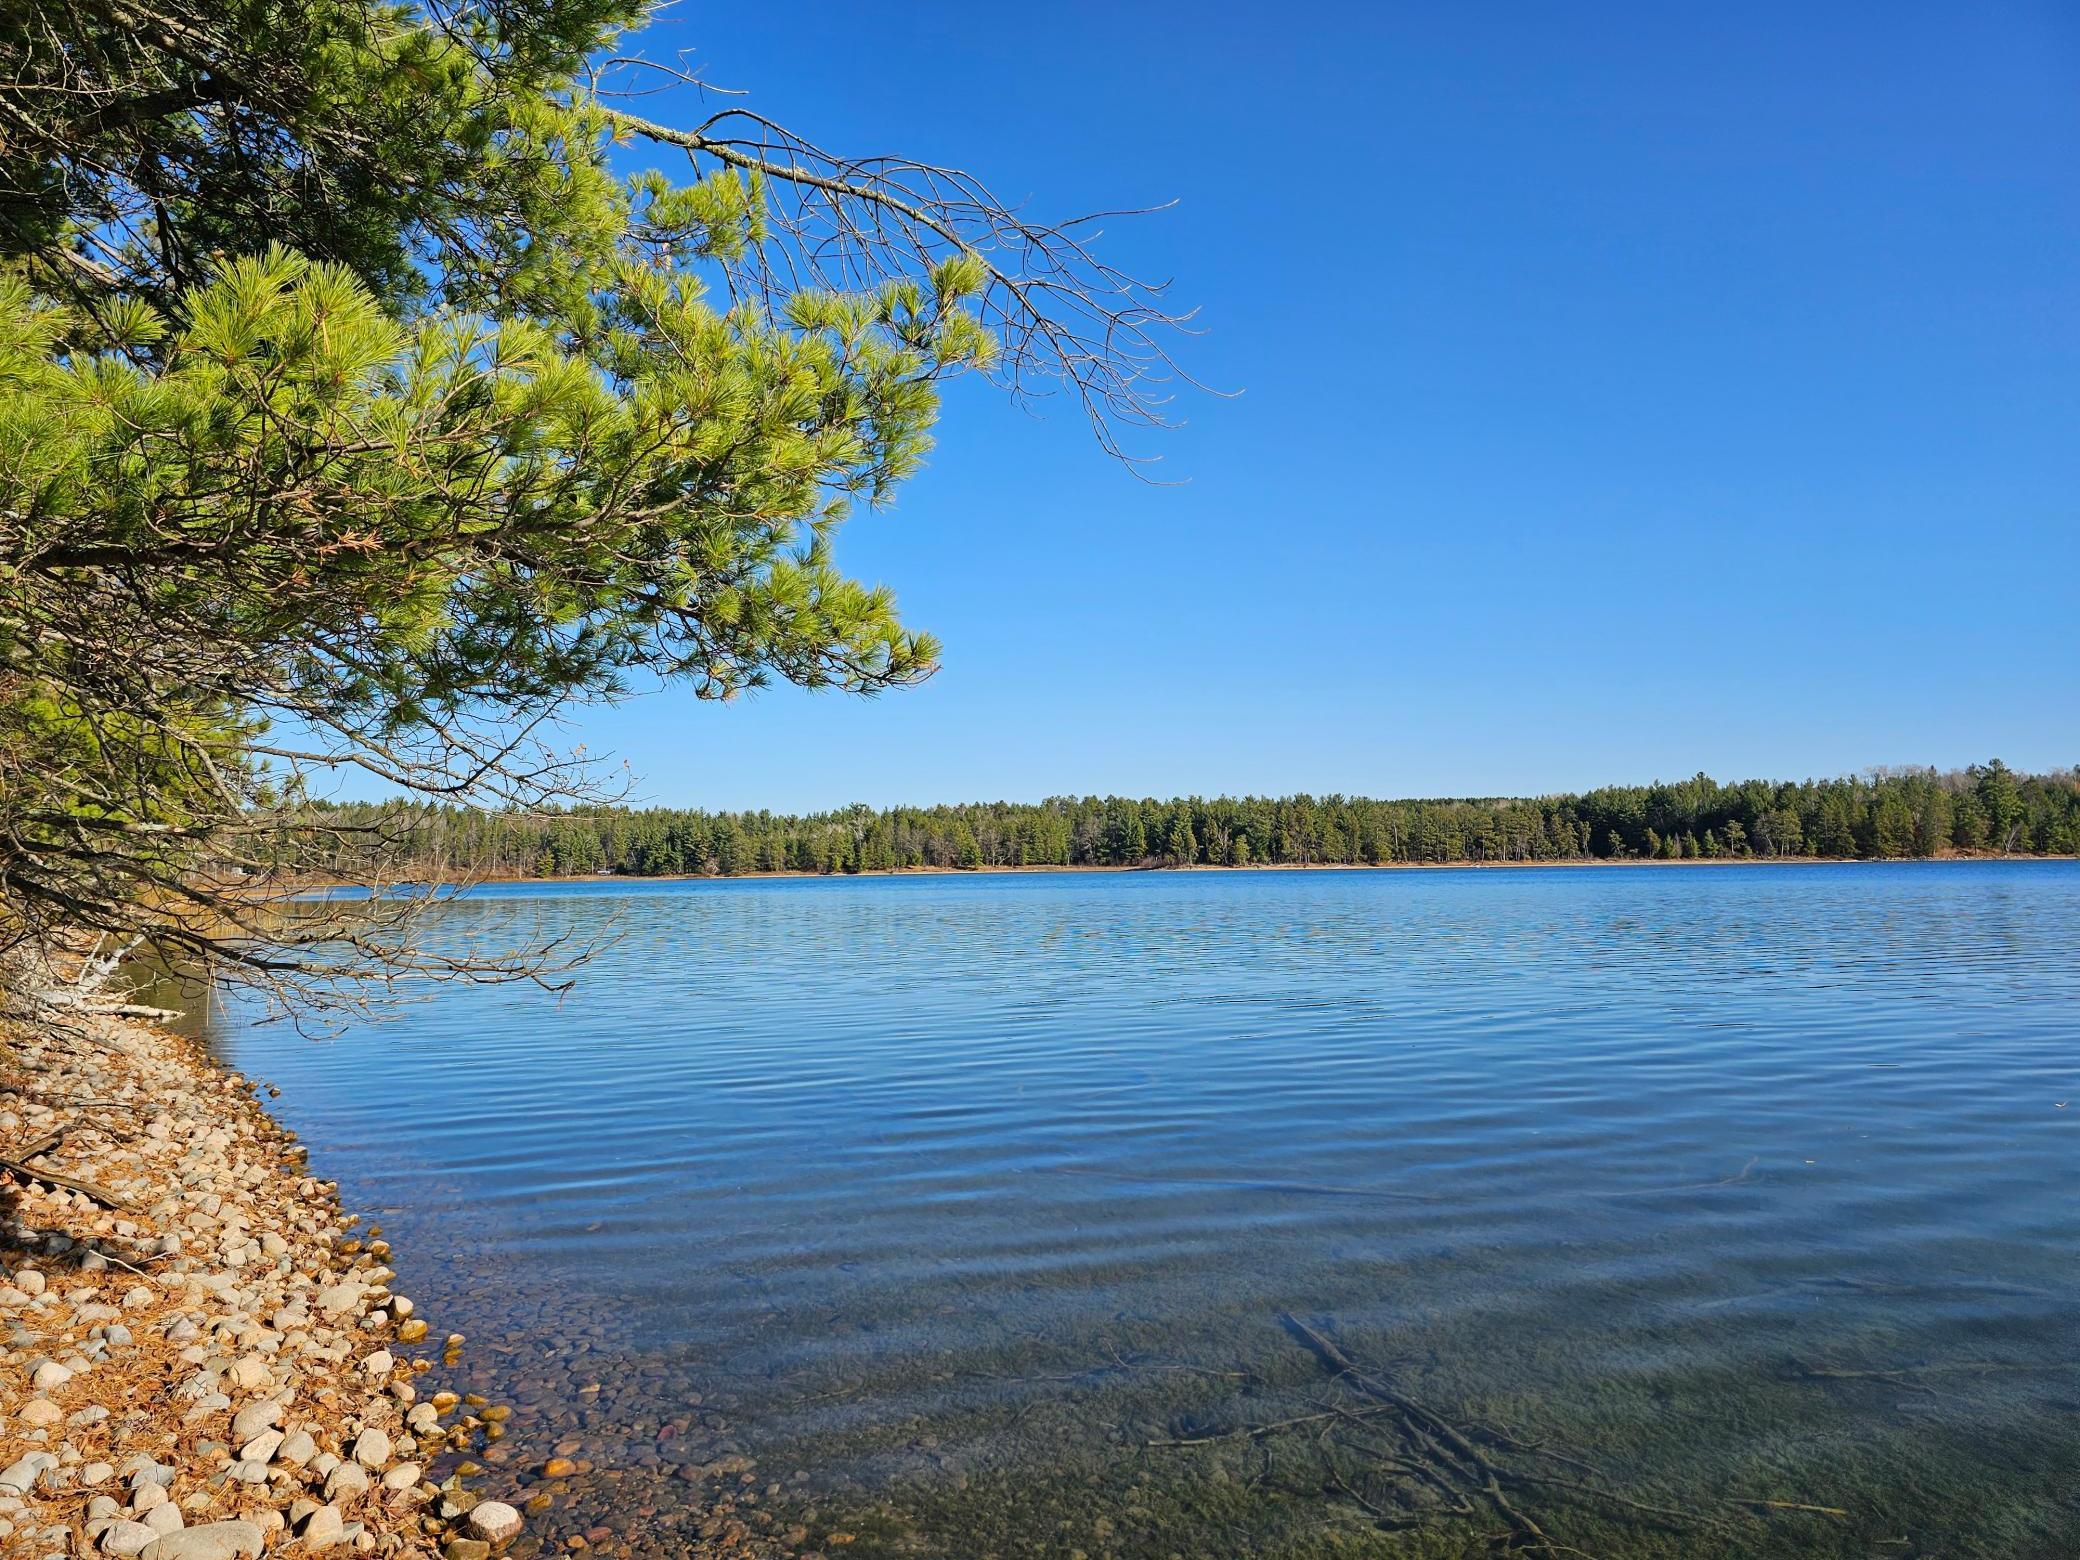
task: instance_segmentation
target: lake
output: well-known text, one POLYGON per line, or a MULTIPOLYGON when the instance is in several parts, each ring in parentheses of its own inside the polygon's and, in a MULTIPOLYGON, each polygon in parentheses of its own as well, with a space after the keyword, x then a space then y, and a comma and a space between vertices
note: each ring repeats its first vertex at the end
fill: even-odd
POLYGON ((444 987, 390 1021, 317 1042, 221 1013, 210 1040, 225 1062, 283 1089, 274 1109, 393 1244, 398 1288, 470 1344, 443 1380, 513 1405, 494 1480, 527 1496, 549 1456, 575 1460, 532 1532, 614 1553, 995 1557, 1439 1556, 1517 1551, 1628 1556, 2072 1556, 2080 1539, 2080 863, 2023 863, 997 875, 488 887, 437 912, 435 939, 611 936, 567 998, 521 987, 444 987))

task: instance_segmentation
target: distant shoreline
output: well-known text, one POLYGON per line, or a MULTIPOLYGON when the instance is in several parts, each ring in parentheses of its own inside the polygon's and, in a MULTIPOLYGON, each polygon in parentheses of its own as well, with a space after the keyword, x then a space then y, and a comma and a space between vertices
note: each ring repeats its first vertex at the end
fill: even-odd
POLYGON ((1070 864, 986 865, 973 867, 915 866, 824 872, 791 869, 740 873, 680 873, 492 874, 465 876, 428 875, 399 878, 393 886, 417 884, 459 888, 486 885, 592 883, 705 882, 1063 874, 1148 874, 1288 872, 1401 872, 1545 870, 1579 868, 1601 869, 1855 866, 1886 867, 1916 864, 1974 864, 2077 861, 2080 856, 2065 854, 1976 853, 1954 852, 1934 856, 1878 857, 1762 856, 1699 858, 1582 858, 1521 861, 1478 861, 1351 863, 1346 862, 1149 865, 1070 864))

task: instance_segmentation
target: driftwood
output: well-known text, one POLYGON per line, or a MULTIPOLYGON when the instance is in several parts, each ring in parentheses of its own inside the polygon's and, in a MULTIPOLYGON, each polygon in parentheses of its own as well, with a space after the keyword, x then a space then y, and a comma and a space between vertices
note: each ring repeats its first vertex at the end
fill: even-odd
POLYGON ((34 1181, 84 1196, 106 1208, 127 1212, 131 1206, 127 1201, 100 1187, 45 1169, 34 1167, 26 1162, 55 1148, 66 1133, 62 1128, 0 1156, 0 1169, 21 1181, 34 1181))
POLYGON ((1258 1440, 1285 1430, 1337 1420, 1357 1419, 1362 1421, 1374 1414, 1385 1412, 1384 1408, 1373 1411, 1334 1409, 1202 1436, 1149 1441, 1143 1444, 1150 1448, 1185 1448, 1212 1445, 1234 1440, 1258 1440))
POLYGON ((37 1157, 53 1149, 69 1131, 69 1127, 61 1127, 42 1138, 34 1140, 12 1151, 12 1158, 22 1161, 37 1157))
POLYGON ((1552 1551, 1557 1546, 1536 1520, 1517 1506, 1502 1487, 1502 1471, 1453 1424, 1386 1383, 1360 1369, 1334 1341, 1288 1312, 1281 1319, 1316 1355, 1333 1376, 1400 1414, 1408 1437, 1430 1468, 1444 1460, 1443 1483, 1454 1485, 1470 1481, 1498 1515, 1511 1525, 1513 1543, 1520 1548, 1552 1551))
POLYGON ((1767 1499, 1743 1498, 1731 1498, 1728 1504, 1765 1510, 1824 1515, 1845 1520, 1850 1514, 1846 1509, 1813 1504, 1767 1499))
POLYGON ((1710 1190, 1748 1183, 1761 1158, 1752 1155, 1738 1172, 1717 1180, 1662 1187, 1637 1188, 1590 1194, 1603 1199, 1617 1199, 1635 1197, 1672 1195, 1689 1191, 1710 1190))
MULTIPOLYGON (((7 1085, 0 1085, 0 1093, 45 1104, 73 1107, 84 1109, 101 1109, 141 1112, 160 1108, 155 1104, 104 1099, 96 1097, 53 1094, 7 1085)), ((16 1158, 32 1157, 17 1151, 16 1158)))
POLYGON ((1309 1182, 1188 1176, 1165 1176, 1145 1175, 1093 1166, 1060 1165, 1037 1167, 1038 1173, 1087 1177, 1117 1182, 1302 1196, 1433 1204, 1437 1199, 1423 1194, 1385 1189, 1309 1182))
POLYGON ((1412 1396, 1383 1374, 1356 1361, 1333 1336, 1287 1312, 1281 1323, 1319 1362, 1332 1383, 1358 1399, 1321 1403, 1318 1411, 1223 1431, 1144 1443, 1145 1448, 1201 1448, 1226 1443, 1263 1444, 1288 1433, 1314 1438, 1327 1459, 1321 1491, 1352 1503, 1384 1529, 1408 1529, 1442 1518, 1492 1517, 1507 1527, 1493 1539, 1512 1553, 1550 1557, 1583 1554, 1554 1536, 1531 1506, 1539 1492, 1552 1492, 1577 1503, 1599 1505, 1612 1516, 1681 1531, 1728 1529, 1734 1512, 1848 1518, 1843 1508, 1797 1501, 1760 1498, 1712 1498, 1698 1508, 1653 1503, 1625 1493, 1594 1463, 1488 1423, 1458 1421, 1412 1396), (1368 1493, 1336 1458, 1338 1451, 1358 1454, 1374 1474, 1388 1477, 1368 1493))
POLYGON ((34 1001, 38 1007, 97 1017, 118 1017, 170 1022, 185 1016, 182 1011, 122 1001, 94 1000, 71 991, 48 991, 35 994, 34 1001))
POLYGON ((2049 1360, 2033 1362, 1966 1361, 1925 1363, 1886 1369, 1840 1368, 1791 1360, 1788 1373, 1792 1380, 1819 1382, 1866 1382, 1935 1395, 1936 1389, 1920 1378, 1935 1375, 1985 1376, 1999 1374, 2035 1374, 2080 1369, 2080 1361, 2049 1360))

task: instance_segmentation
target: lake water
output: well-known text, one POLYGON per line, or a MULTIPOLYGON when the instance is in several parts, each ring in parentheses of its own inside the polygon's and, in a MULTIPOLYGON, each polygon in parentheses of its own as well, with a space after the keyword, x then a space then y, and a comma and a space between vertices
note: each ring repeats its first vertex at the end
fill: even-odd
POLYGON ((1447 1556, 1515 1549, 1603 1556, 2074 1556, 2080 1537, 2080 865, 1996 863, 1398 872, 1211 872, 532 886, 483 890, 440 912, 437 938, 567 931, 615 938, 561 1002, 532 989, 459 987, 330 1042, 219 1018, 218 1054, 284 1090, 274 1107, 394 1244, 399 1288, 471 1343, 446 1377, 514 1405, 499 1483, 525 1482, 557 1451, 588 1464, 533 1521, 543 1541, 636 1555, 700 1553, 724 1492, 752 1550, 857 1557, 1447 1556))

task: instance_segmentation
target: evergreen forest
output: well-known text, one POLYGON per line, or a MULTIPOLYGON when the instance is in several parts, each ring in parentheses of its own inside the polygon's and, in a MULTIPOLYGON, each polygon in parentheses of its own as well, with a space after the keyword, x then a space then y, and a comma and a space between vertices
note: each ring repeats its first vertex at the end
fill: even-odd
POLYGON ((882 808, 857 805, 816 813, 603 807, 520 814, 359 804, 334 810, 337 824, 375 826, 404 835, 406 870, 426 877, 835 873, 926 868, 1387 865, 1637 859, 1814 858, 1889 859, 1971 854, 2080 855, 2080 770, 2019 774, 1997 761, 1965 770, 1901 769, 1827 780, 1718 782, 1708 776, 1531 798, 1374 799, 1344 795, 1220 798, 1055 797, 1036 803, 1000 802, 882 808))

